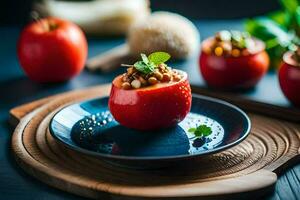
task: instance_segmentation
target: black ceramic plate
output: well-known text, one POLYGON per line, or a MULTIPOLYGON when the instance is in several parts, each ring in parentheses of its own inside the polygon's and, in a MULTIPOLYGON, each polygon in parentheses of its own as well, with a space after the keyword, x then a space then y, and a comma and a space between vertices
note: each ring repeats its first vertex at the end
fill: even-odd
POLYGON ((157 131, 147 132, 136 131, 119 125, 113 118, 108 109, 108 97, 100 98, 86 101, 67 106, 58 112, 53 118, 50 124, 50 132, 56 139, 72 149, 80 152, 84 154, 95 156, 108 161, 124 165, 137 166, 146 166, 154 163, 160 165, 166 162, 187 159, 196 158, 203 155, 215 153, 228 148, 239 143, 246 138, 250 130, 250 121, 246 114, 237 107, 223 101, 198 95, 194 95, 192 101, 192 107, 190 112, 185 119, 176 126, 171 128, 157 131), (202 124, 209 126, 212 130, 212 134, 205 138, 196 138, 193 134, 188 132, 189 128, 198 126, 202 124))

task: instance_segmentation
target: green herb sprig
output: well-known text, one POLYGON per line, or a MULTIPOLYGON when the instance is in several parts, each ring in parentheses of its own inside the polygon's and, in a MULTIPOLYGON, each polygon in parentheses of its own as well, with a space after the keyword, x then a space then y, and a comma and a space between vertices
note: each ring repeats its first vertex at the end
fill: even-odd
POLYGON ((169 54, 165 52, 154 52, 147 57, 145 54, 141 54, 142 61, 137 61, 133 66, 139 71, 145 74, 148 74, 154 72, 156 67, 160 64, 164 63, 167 61, 171 58, 170 54, 169 54))
POLYGON ((282 8, 278 11, 270 13, 264 16, 258 17, 252 19, 246 20, 245 29, 252 35, 262 40, 266 43, 266 50, 270 57, 271 65, 271 69, 275 69, 278 68, 281 62, 282 56, 286 51, 295 51, 300 44, 300 1, 296 0, 278 0, 282 8))
POLYGON ((204 137, 208 136, 212 133, 212 129, 209 127, 205 125, 199 125, 198 127, 194 128, 192 128, 188 129, 188 132, 192 133, 196 136, 194 137, 198 137, 199 138, 204 136, 204 137))

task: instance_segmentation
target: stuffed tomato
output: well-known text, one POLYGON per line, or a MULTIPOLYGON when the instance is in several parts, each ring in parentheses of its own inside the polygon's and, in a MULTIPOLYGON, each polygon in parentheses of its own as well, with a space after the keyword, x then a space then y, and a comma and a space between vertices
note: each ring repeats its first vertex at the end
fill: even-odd
POLYGON ((114 118, 122 125, 131 128, 141 130, 152 130, 170 127, 175 125, 184 119, 190 110, 191 106, 191 90, 187 75, 185 72, 178 70, 172 69, 162 62, 169 57, 159 58, 169 54, 167 54, 160 52, 149 55, 149 57, 143 56, 143 61, 140 61, 131 66, 129 65, 125 74, 117 76, 113 81, 109 101, 109 108, 114 118))
POLYGON ((280 66, 278 76, 281 89, 284 94, 289 101, 293 104, 297 106, 300 106, 300 50, 298 47, 298 50, 294 52, 289 52, 285 53, 283 57, 283 61, 280 66))
POLYGON ((254 87, 265 74, 267 72, 269 65, 269 57, 265 50, 265 46, 263 42, 250 36, 246 33, 235 31, 220 31, 213 37, 206 39, 202 44, 202 51, 200 55, 199 62, 200 70, 204 79, 209 86, 224 89, 246 89, 254 87))

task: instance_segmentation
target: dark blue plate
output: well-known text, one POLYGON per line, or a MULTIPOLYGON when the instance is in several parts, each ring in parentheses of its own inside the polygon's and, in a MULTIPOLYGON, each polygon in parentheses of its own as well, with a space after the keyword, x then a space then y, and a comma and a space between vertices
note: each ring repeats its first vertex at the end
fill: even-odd
POLYGON ((171 128, 156 131, 146 132, 137 131, 119 125, 113 118, 108 109, 108 97, 100 98, 86 101, 67 106, 58 112, 51 121, 50 126, 50 131, 53 137, 70 148, 85 154, 95 156, 107 161, 132 167, 162 166, 173 161, 192 159, 205 155, 215 153, 228 148, 237 144, 248 136, 250 129, 250 121, 247 115, 241 110, 235 106, 223 101, 212 98, 196 95, 194 95, 192 101, 192 107, 190 112, 185 119, 176 126, 171 128), (192 133, 187 132, 189 128, 201 125, 202 123, 212 128, 212 132, 211 136, 198 138, 192 133))

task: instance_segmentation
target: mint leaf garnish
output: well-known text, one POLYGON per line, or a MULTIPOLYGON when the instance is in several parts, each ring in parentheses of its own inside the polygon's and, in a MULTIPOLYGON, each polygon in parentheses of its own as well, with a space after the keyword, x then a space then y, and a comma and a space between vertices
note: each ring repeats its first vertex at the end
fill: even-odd
POLYGON ((148 58, 145 54, 141 54, 142 60, 145 64, 148 64, 149 62, 148 58))
POLYGON ((153 65, 148 65, 143 62, 143 61, 139 61, 135 63, 134 66, 137 70, 145 74, 147 74, 153 72, 154 72, 155 68, 153 65))
POLYGON ((193 134, 197 137, 200 137, 205 136, 203 137, 209 136, 212 132, 211 128, 205 125, 201 125, 195 128, 191 128, 187 131, 193 133, 195 133, 193 134))
POLYGON ((155 64, 156 65, 163 63, 167 61, 171 58, 170 54, 169 54, 165 52, 155 52, 151 54, 148 57, 149 61, 155 64))
MULTIPOLYGON (((155 68, 157 68, 159 64, 163 63, 170 59, 171 56, 167 53, 163 52, 157 52, 150 54, 148 58, 145 54, 141 54, 142 61, 137 61, 133 66, 140 72, 147 74, 151 73, 155 71, 155 68)), ((130 65, 122 64, 122 66, 132 66, 130 65)))

